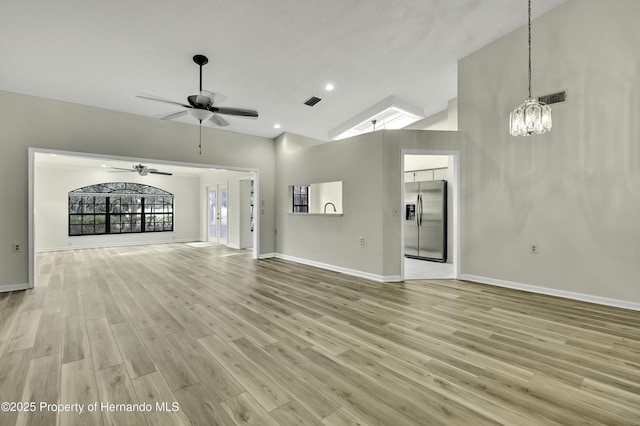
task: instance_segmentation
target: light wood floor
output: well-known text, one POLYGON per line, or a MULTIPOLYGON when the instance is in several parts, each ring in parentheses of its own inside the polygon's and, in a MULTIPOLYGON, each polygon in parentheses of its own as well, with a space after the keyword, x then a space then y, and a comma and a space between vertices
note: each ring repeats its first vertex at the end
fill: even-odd
POLYGON ((149 425, 177 424, 222 425, 470 425, 499 424, 510 425, 640 425, 640 313, 457 281, 414 281, 403 284, 382 284, 278 260, 253 261, 249 252, 217 247, 194 248, 181 244, 58 252, 37 255, 37 289, 0 295, 0 401, 92 404, 100 401, 115 404, 151 404, 151 411, 134 413, 99 408, 93 412, 0 412, 0 425, 24 424, 149 425), (158 411, 155 402, 165 402, 170 409, 174 400, 179 411, 158 411))

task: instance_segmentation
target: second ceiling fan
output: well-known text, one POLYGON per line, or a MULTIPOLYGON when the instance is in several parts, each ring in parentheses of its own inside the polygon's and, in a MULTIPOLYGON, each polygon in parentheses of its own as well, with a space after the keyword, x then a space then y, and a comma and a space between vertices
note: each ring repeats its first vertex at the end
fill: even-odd
POLYGON ((141 176, 146 176, 149 174, 155 174, 171 176, 173 174, 168 172, 163 172, 157 169, 146 166, 140 163, 136 165, 133 165, 131 169, 122 168, 118 167, 112 167, 112 169, 123 171, 131 172, 135 172, 141 176))

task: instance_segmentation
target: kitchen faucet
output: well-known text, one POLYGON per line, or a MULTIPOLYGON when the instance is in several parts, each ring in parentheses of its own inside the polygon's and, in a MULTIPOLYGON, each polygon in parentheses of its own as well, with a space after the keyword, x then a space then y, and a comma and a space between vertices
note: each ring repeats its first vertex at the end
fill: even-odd
POLYGON ((337 210, 334 204, 330 202, 326 202, 328 203, 325 203, 324 208, 324 214, 326 214, 327 206, 330 205, 333 207, 334 211, 335 214, 337 211, 337 210))

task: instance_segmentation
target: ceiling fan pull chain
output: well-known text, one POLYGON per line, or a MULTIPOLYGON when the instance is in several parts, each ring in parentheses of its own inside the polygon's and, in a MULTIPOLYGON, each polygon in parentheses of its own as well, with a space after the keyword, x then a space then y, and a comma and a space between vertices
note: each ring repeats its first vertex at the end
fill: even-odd
POLYGON ((200 120, 199 129, 199 153, 201 156, 202 152, 202 120, 200 120))

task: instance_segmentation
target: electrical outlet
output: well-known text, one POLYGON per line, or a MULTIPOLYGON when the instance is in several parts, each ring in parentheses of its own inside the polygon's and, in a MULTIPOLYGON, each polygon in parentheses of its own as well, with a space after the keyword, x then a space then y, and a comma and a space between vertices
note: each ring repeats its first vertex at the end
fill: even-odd
POLYGON ((360 245, 364 245, 364 238, 362 235, 359 240, 360 241, 360 245))
POLYGON ((539 252, 539 246, 535 244, 534 244, 530 246, 530 253, 534 254, 538 254, 539 252))
POLYGON ((17 243, 13 243, 12 246, 12 251, 15 253, 19 253, 23 250, 22 249, 21 245, 17 243))

